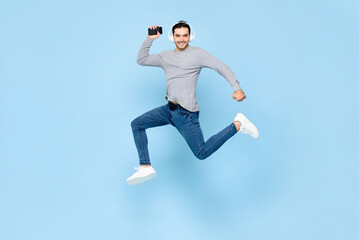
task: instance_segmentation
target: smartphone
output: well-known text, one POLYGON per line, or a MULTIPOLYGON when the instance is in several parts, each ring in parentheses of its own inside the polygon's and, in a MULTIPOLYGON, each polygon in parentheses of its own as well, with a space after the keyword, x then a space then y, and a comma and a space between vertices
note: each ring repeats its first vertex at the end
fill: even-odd
POLYGON ((157 35, 157 30, 161 35, 162 33, 162 27, 158 27, 154 29, 152 29, 148 28, 148 35, 157 35))

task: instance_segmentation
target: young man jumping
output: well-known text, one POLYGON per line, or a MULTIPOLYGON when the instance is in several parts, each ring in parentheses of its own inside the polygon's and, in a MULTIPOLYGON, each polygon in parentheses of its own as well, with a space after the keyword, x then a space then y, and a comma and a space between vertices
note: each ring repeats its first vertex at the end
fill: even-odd
MULTIPOLYGON (((157 30, 157 35, 147 35, 138 54, 137 63, 144 66, 153 66, 163 68, 166 74, 167 82, 167 104, 149 111, 138 117, 131 122, 131 125, 135 143, 138 152, 140 165, 135 173, 126 180, 128 184, 133 185, 141 183, 155 177, 157 173, 151 165, 148 149, 148 141, 145 129, 170 124, 175 127, 184 138, 195 156, 200 159, 204 159, 208 157, 217 150, 230 138, 235 135, 238 131, 258 139, 259 133, 257 129, 242 113, 238 113, 232 122, 222 130, 205 141, 202 132, 199 121, 199 107, 197 103, 195 94, 198 77, 200 72, 203 67, 212 69, 224 77, 229 83, 233 89, 233 93, 232 98, 238 101, 244 100, 246 96, 240 87, 235 74, 223 63, 202 49, 197 47, 192 47, 188 43, 194 39, 195 35, 191 33, 192 27, 184 21, 181 21, 172 26, 171 31, 170 40, 175 42, 176 49, 162 52, 158 54, 149 54, 150 48, 154 40, 161 36, 157 30)), ((153 26, 149 29, 155 29, 159 26, 153 26)))

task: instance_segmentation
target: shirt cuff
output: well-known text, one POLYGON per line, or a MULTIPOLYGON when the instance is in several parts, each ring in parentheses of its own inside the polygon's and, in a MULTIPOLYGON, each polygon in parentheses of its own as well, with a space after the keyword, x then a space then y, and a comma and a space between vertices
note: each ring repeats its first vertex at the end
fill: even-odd
POLYGON ((233 86, 232 84, 233 92, 235 92, 241 89, 240 85, 239 87, 239 83, 237 80, 236 82, 233 86))

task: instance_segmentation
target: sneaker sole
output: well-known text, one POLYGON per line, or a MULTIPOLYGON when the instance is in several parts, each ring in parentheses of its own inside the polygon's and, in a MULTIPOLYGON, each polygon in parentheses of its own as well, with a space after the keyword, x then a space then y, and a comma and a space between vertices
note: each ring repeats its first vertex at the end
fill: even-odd
POLYGON ((144 177, 140 177, 134 178, 130 180, 127 180, 127 183, 130 185, 136 185, 144 182, 149 180, 153 178, 158 174, 154 173, 151 173, 153 174, 150 174, 144 177))

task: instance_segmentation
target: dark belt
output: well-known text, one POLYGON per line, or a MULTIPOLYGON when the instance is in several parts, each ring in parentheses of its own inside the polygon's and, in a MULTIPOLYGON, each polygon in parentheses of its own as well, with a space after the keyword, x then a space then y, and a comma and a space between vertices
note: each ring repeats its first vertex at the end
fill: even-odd
POLYGON ((180 108, 183 109, 183 106, 182 108, 179 104, 175 104, 169 101, 168 103, 170 110, 174 110, 178 108, 179 110, 180 108))

